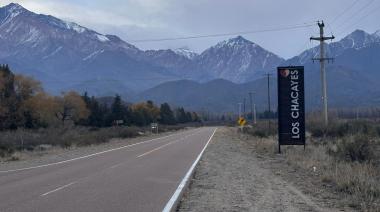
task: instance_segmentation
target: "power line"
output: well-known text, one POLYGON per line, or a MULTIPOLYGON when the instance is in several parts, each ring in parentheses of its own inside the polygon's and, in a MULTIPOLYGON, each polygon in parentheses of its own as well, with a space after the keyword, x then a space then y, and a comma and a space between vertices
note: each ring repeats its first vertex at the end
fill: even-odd
POLYGON ((227 36, 238 35, 251 34, 268 32, 281 31, 282 31, 305 28, 312 26, 312 24, 306 23, 302 24, 304 25, 299 25, 283 27, 267 29, 260 30, 244 31, 237 32, 223 33, 217 34, 197 35, 192 36, 176 37, 168 38, 150 39, 132 40, 128 40, 128 42, 132 43, 151 42, 170 41, 177 40, 181 40, 196 39, 203 38, 222 37, 227 36))
POLYGON ((344 34, 342 33, 345 32, 351 27, 355 26, 360 23, 360 22, 364 20, 375 12, 376 12, 380 9, 380 5, 376 6, 378 7, 373 8, 373 10, 370 10, 367 14, 363 14, 365 15, 361 17, 355 22, 353 23, 355 24, 352 24, 346 27, 339 31, 340 34, 344 34))
POLYGON ((332 24, 341 17, 347 12, 361 0, 357 0, 355 1, 347 7, 340 13, 332 19, 331 24, 332 24))
MULTIPOLYGON (((126 80, 108 79, 97 79, 95 80, 41 80, 42 82, 47 83, 90 83, 107 82, 123 82, 126 80)), ((128 78, 128 80, 135 80, 139 81, 152 80, 157 80, 162 79, 166 80, 169 78, 167 77, 153 77, 151 78, 128 78)), ((192 80, 189 78, 176 78, 174 79, 183 80, 192 80)))
MULTIPOLYGON (((336 27, 336 29, 340 29, 345 26, 352 20, 356 17, 357 17, 357 15, 369 7, 374 1, 375 0, 370 0, 372 1, 367 2, 367 4, 366 4, 358 10, 352 15, 350 16, 342 22, 342 24, 336 27)), ((349 25, 351 25, 350 23, 349 25)))

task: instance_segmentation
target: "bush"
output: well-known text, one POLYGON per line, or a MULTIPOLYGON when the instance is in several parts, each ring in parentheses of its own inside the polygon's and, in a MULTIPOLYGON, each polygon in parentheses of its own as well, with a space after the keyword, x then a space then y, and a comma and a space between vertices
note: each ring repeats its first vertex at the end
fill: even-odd
POLYGON ((137 133, 142 130, 136 127, 121 127, 123 128, 119 129, 118 128, 117 137, 122 138, 129 138, 136 137, 140 134, 137 133))
POLYGON ((74 145, 79 146, 83 146, 104 143, 108 142, 112 138, 129 138, 138 136, 138 132, 142 129, 135 127, 122 127, 100 128, 70 127, 68 128, 53 128, 34 130, 21 130, 0 132, 0 157, 10 157, 15 151, 26 150, 32 151, 39 146, 45 144, 62 147, 63 148, 68 148, 74 145))
POLYGON ((367 135, 374 137, 380 136, 380 125, 378 122, 367 120, 359 120, 341 121, 337 121, 330 122, 328 128, 324 127, 323 123, 319 122, 311 121, 307 123, 307 127, 313 137, 325 137, 323 136, 332 137, 342 137, 350 135, 362 134, 367 135))
POLYGON ((257 124, 252 126, 253 127, 248 127, 244 128, 244 132, 251 135, 262 138, 268 138, 269 136, 273 136, 277 135, 277 127, 276 123, 271 123, 271 126, 269 130, 268 129, 268 123, 266 122, 261 122, 257 124))
POLYGON ((343 139, 339 142, 337 144, 337 148, 336 155, 341 159, 349 161, 354 161, 363 162, 372 160, 374 156, 374 150, 375 144, 371 145, 371 142, 369 137, 365 135, 357 135, 355 136, 350 136, 343 139))
MULTIPOLYGON (((45 145, 58 146, 64 148, 69 148, 73 146, 84 146, 105 143, 114 138, 131 138, 139 136, 139 132, 144 132, 144 128, 141 128, 133 126, 123 126, 104 128, 71 126, 73 127, 57 128, 50 128, 34 130, 28 130, 20 129, 13 131, 0 131, 0 157, 11 157, 14 152, 24 150, 32 151, 35 150, 41 150, 40 146, 45 145)), ((173 131, 183 129, 186 125, 180 125, 166 126, 160 125, 159 128, 160 132, 173 131)), ((145 128, 146 131, 150 131, 150 128, 145 128)))

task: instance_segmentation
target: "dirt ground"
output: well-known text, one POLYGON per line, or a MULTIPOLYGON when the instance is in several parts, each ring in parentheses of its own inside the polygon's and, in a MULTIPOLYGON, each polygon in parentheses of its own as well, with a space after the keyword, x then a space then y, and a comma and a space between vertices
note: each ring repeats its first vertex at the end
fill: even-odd
POLYGON ((223 127, 218 129, 212 141, 206 150, 200 162, 197 167, 189 188, 185 193, 178 207, 177 211, 274 211, 287 211, 291 212, 302 211, 352 211, 345 200, 332 190, 322 184, 309 173, 303 173, 295 169, 287 164, 283 155, 268 156, 259 154, 255 151, 255 147, 253 138, 237 133, 236 128, 231 128, 223 127))

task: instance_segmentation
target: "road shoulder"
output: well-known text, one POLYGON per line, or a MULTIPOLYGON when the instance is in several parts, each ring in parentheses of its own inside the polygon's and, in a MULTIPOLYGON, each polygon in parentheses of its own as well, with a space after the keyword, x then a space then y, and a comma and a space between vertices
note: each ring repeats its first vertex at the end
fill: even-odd
POLYGON ((283 156, 276 156, 272 157, 264 155, 258 154, 255 148, 255 140, 251 137, 237 133, 235 128, 221 127, 218 130, 209 146, 206 150, 197 168, 188 188, 183 197, 177 211, 295 211, 336 211, 341 209, 346 211, 350 209, 344 207, 338 196, 328 190, 312 184, 313 178, 308 176, 286 164, 286 162, 283 156))

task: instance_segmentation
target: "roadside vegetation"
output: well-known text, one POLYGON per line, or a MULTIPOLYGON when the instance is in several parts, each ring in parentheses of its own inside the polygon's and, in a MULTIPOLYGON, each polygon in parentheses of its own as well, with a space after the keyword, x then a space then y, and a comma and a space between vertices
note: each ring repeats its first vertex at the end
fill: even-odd
POLYGON ((119 95, 112 97, 107 100, 91 97, 86 93, 81 95, 73 91, 66 92, 59 96, 52 96, 43 91, 41 83, 30 77, 13 74, 8 65, 0 65, 0 158, 10 158, 16 160, 13 155, 17 151, 32 151, 38 149, 42 150, 48 146, 56 146, 65 147, 90 145, 108 142, 112 138, 129 138, 144 134, 151 131, 150 123, 159 123, 159 132, 170 130, 176 130, 201 121, 197 113, 186 111, 181 107, 173 109, 166 102, 157 107, 152 101, 130 104, 123 101, 119 95))
MULTIPOLYGON (((295 146, 282 146, 283 152, 288 164, 298 168, 305 173, 318 176, 322 183, 332 188, 341 195, 342 198, 346 198, 352 208, 363 211, 380 211, 380 121, 367 119, 336 119, 331 121, 328 128, 323 127, 323 123, 316 118, 307 118, 307 145, 305 151, 303 147, 295 146)), ((255 140, 256 151, 260 154, 265 154, 274 156, 277 152, 277 133, 273 129, 269 131, 264 122, 246 131, 247 133, 259 138, 255 140)))

